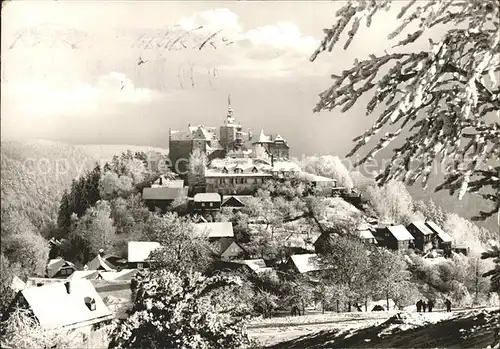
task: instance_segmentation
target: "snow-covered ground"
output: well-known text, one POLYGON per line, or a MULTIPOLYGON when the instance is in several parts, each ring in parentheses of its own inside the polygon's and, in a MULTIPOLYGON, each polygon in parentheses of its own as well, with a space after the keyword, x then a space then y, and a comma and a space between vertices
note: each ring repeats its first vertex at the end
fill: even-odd
POLYGON ((457 343, 468 343, 475 346, 495 348, 494 329, 500 327, 500 312, 496 309, 456 310, 450 313, 440 311, 431 313, 399 312, 343 313, 339 314, 307 315, 302 317, 266 319, 259 322, 255 321, 250 325, 249 330, 250 337, 264 347, 281 348, 302 348, 361 347, 415 347, 418 341, 420 347, 456 347, 457 343))

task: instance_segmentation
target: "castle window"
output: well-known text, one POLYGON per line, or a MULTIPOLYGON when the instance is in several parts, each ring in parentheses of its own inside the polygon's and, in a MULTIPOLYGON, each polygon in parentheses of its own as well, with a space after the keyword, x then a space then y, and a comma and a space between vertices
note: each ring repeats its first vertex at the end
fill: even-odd
POLYGON ((236 168, 235 167, 234 172, 238 174, 243 172, 244 171, 240 168, 236 168))
POLYGON ((253 173, 257 173, 258 171, 259 170, 255 167, 253 167, 252 172, 253 173))
POLYGON ((225 166, 222 170, 223 173, 228 173, 228 170, 225 166))

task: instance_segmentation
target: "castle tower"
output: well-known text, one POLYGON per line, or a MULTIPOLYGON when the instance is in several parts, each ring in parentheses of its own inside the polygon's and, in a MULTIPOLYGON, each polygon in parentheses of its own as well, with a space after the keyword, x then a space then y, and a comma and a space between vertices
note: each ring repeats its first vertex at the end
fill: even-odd
POLYGON ((243 144, 243 138, 242 127, 236 123, 234 118, 233 111, 231 103, 230 93, 228 96, 228 108, 224 125, 220 127, 220 143, 226 153, 235 150, 240 150, 243 144))
POLYGON ((234 124, 235 121, 233 115, 233 110, 231 104, 230 92, 228 95, 228 108, 226 118, 226 125, 230 125, 234 124))

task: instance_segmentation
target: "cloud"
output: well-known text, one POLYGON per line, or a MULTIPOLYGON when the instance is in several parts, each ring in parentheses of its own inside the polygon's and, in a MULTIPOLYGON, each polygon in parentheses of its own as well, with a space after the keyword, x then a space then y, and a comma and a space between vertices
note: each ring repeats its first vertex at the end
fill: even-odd
POLYGON ((224 35, 233 37, 241 33, 243 29, 239 23, 239 16, 233 12, 226 8, 217 9, 201 12, 189 17, 182 17, 178 23, 184 30, 191 30, 203 25, 203 30, 209 32, 215 32, 223 29, 224 35))
POLYGON ((71 86, 62 86, 55 83, 28 81, 4 84, 6 117, 13 116, 18 112, 26 116, 41 118, 49 116, 57 116, 86 115, 98 113, 114 112, 122 108, 149 103, 159 96, 159 92, 150 89, 136 87, 130 78, 123 73, 113 72, 98 77, 95 84, 81 83, 71 86))
POLYGON ((307 68, 295 69, 299 65, 307 65, 309 56, 319 44, 319 40, 309 35, 305 35, 293 22, 281 22, 249 29, 243 28, 239 21, 238 15, 228 9, 223 8, 198 13, 189 17, 183 17, 178 24, 185 30, 192 30, 201 26, 196 32, 207 35, 222 30, 218 39, 217 49, 224 51, 225 62, 219 66, 221 71, 231 72, 232 75, 255 77, 263 78, 268 77, 283 77, 298 71, 306 73, 311 69, 307 68), (224 47, 220 40, 233 41, 234 44, 224 47))
POLYGON ((279 49, 291 49, 306 53, 311 53, 320 42, 311 36, 302 34, 299 28, 295 24, 288 22, 279 22, 273 25, 268 25, 249 30, 244 36, 256 45, 270 46, 279 49))

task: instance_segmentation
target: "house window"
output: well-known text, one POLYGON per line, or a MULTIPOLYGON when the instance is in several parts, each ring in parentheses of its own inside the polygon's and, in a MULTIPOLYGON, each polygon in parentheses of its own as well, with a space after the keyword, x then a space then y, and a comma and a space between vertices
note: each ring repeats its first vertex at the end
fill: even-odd
POLYGON ((213 207, 213 202, 210 202, 209 205, 211 207, 213 207))
POLYGON ((252 171, 253 173, 257 173, 258 171, 259 170, 255 167, 253 167, 252 171))
POLYGON ((201 203, 201 207, 205 207, 205 203, 201 203))
POLYGON ((143 269, 143 263, 137 263, 137 269, 143 269))
POLYGON ((222 170, 223 173, 228 173, 228 170, 225 166, 222 170))

